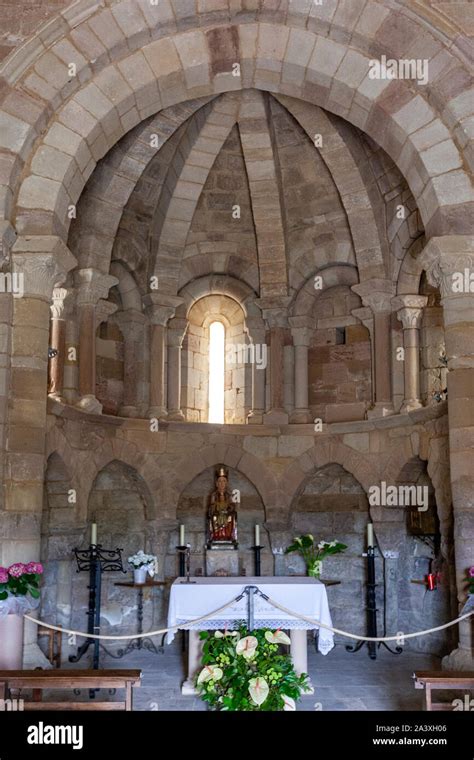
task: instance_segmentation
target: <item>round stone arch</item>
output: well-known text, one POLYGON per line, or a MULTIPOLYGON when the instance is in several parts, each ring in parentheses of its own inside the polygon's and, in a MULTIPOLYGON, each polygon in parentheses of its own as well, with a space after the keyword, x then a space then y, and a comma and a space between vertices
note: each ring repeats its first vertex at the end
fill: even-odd
POLYGON ((174 486, 176 497, 175 502, 176 506, 180 496, 188 484, 203 471, 210 467, 216 467, 220 464, 237 470, 249 480, 256 489, 262 500, 264 506, 267 522, 278 510, 280 493, 277 480, 273 474, 262 461, 252 454, 234 446, 228 446, 221 444, 216 444, 195 452, 191 461, 187 456, 185 468, 176 467, 177 477, 174 486))
POLYGON ((111 463, 115 461, 119 462, 136 472, 141 482, 147 505, 146 519, 151 520, 157 517, 155 500, 153 496, 154 491, 151 485, 150 474, 146 467, 146 460, 134 445, 125 443, 125 445, 112 448, 106 446, 98 452, 94 452, 89 458, 89 466, 83 468, 81 486, 83 493, 82 505, 86 511, 79 516, 85 521, 87 514, 87 507, 91 492, 98 475, 111 463))
MULTIPOLYGON (((98 71, 92 71, 87 57, 77 50, 79 64, 77 82, 72 82, 60 54, 62 39, 50 47, 47 52, 34 56, 30 69, 21 70, 21 88, 55 107, 55 122, 48 130, 43 116, 44 137, 36 142, 34 155, 30 149, 35 139, 35 127, 8 113, 7 147, 31 159, 31 169, 22 179, 14 218, 19 232, 66 234, 69 225, 67 206, 75 204, 95 165, 125 133, 143 119, 169 105, 199 96, 205 96, 241 87, 276 91, 314 103, 344 118, 374 139, 393 159, 407 179, 419 207, 425 228, 429 235, 463 231, 464 204, 473 200, 472 190, 457 147, 440 115, 459 121, 456 99, 448 103, 441 97, 439 111, 435 111, 424 96, 424 89, 414 81, 373 80, 369 76, 371 54, 363 52, 373 44, 373 32, 357 36, 360 52, 311 31, 273 23, 249 23, 181 32, 147 42, 160 28, 156 15, 150 24, 129 25, 128 43, 141 49, 98 71), (446 148, 447 161, 440 174, 436 158, 439 143, 446 148), (242 77, 233 77, 229 61, 240 61, 242 77), (71 155, 62 151, 65 133, 75 146, 71 155), (51 136, 58 122, 61 126, 63 143, 51 136), (45 75, 45 85, 39 85, 34 67, 45 75), (38 197, 47 196, 46 209, 38 208, 38 197), (78 161, 80 145, 83 157, 78 161)), ((389 28, 401 20, 383 20, 378 38, 379 48, 391 54, 389 28)), ((16 56, 17 68, 7 61, 8 84, 19 84, 18 72, 26 62, 23 52, 16 56)), ((110 57, 124 52, 125 34, 118 29, 118 42, 109 42, 110 57)), ((430 85, 430 94, 435 94, 445 66, 430 85)), ((400 58, 403 46, 397 33, 395 51, 400 58)), ((124 3, 113 7, 114 16, 124 12, 124 3)), ((100 9, 102 20, 112 11, 100 9)), ((420 28, 420 38, 427 35, 420 28)))
POLYGON ((228 296, 237 302, 242 308, 251 338, 253 329, 265 330, 261 311, 257 306, 255 302, 257 295, 253 289, 242 281, 228 275, 207 275, 196 279, 184 286, 179 292, 178 296, 184 299, 184 304, 177 309, 176 314, 183 312, 183 316, 187 316, 195 302, 206 296, 215 294, 228 296))
POLYGON ((307 279, 296 295, 290 309, 291 317, 310 317, 314 308, 315 304, 322 292, 330 288, 341 285, 346 285, 349 287, 359 282, 358 271, 356 267, 348 264, 344 265, 338 264, 319 269, 307 279), (316 276, 320 276, 322 281, 322 288, 315 289, 315 280, 316 276))
POLYGON ((336 439, 317 440, 317 437, 312 445, 289 465, 282 473, 279 479, 280 489, 285 495, 285 503, 287 507, 286 520, 289 519, 290 506, 295 496, 301 489, 308 478, 309 474, 320 468, 332 463, 339 464, 359 482, 366 492, 373 483, 374 463, 369 456, 365 456, 353 448, 336 439))
POLYGON ((411 294, 416 295, 419 293, 420 283, 424 267, 420 256, 426 245, 426 240, 424 234, 413 242, 406 252, 401 265, 398 277, 397 286, 397 295, 411 294))

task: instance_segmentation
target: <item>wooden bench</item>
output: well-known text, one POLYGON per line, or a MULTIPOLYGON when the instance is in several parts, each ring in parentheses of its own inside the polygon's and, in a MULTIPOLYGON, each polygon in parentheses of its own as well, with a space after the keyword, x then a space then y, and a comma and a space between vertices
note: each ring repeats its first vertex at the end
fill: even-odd
POLYGON ((415 680, 415 688, 420 689, 425 689, 425 710, 430 711, 453 710, 453 706, 452 702, 432 702, 432 690, 462 690, 465 692, 474 689, 474 672, 468 671, 429 671, 427 672, 415 672, 413 676, 415 680))
POLYGON ((0 700, 9 699, 11 690, 33 689, 33 701, 24 701, 24 710, 119 710, 132 711, 132 688, 141 686, 141 670, 93 670, 56 669, 52 670, 0 670, 0 700), (100 701, 92 700, 88 702, 68 701, 52 702, 42 701, 43 689, 125 689, 125 701, 100 701))

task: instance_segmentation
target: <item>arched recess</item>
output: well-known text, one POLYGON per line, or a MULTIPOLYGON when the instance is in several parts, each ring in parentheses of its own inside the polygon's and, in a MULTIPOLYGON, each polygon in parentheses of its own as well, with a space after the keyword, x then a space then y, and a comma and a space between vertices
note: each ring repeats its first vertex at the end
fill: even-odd
POLYGON ((289 308, 291 316, 296 317, 309 317, 312 313, 316 301, 324 291, 335 286, 344 285, 351 286, 359 282, 358 269, 352 265, 347 265, 335 264, 317 269, 306 281, 299 291, 297 292, 293 301, 289 308))
MULTIPOLYGON (((192 546, 191 571, 206 574, 206 565, 204 547, 208 538, 207 529, 207 513, 210 495, 215 489, 215 476, 218 466, 211 466, 189 480, 179 497, 176 513, 178 524, 185 524, 186 540, 192 546)), ((238 552, 239 575, 253 575, 254 569, 251 548, 254 544, 254 525, 264 526, 265 520, 265 505, 259 492, 253 483, 241 471, 238 467, 228 467, 229 489, 239 500, 236 504, 239 548, 238 552)), ((167 575, 176 575, 176 547, 177 534, 172 534, 167 559, 167 575)), ((266 551, 265 564, 262 573, 273 575, 272 555, 266 551)))
MULTIPOLYGON (((299 456, 280 474, 279 481, 282 491, 286 494, 285 503, 290 504, 295 495, 299 493, 310 473, 329 464, 335 463, 340 465, 358 481, 367 493, 374 480, 374 461, 369 455, 365 456, 356 449, 326 435, 322 441, 321 434, 315 434, 314 445, 310 447, 299 456)), ((288 511, 285 516, 288 523, 291 518, 288 511)))
MULTIPOLYGON (((342 580, 340 585, 330 589, 331 615, 335 626, 351 632, 364 633, 366 621, 364 609, 365 603, 366 564, 362 555, 366 547, 366 525, 371 520, 366 492, 358 480, 339 463, 330 462, 309 472, 295 493, 291 505, 289 541, 295 536, 311 533, 316 543, 323 541, 331 542, 335 540, 348 546, 344 552, 323 560, 322 577, 342 580)), ((284 559, 287 574, 305 574, 305 564, 298 554, 290 554, 284 559)), ((380 564, 377 568, 377 582, 383 581, 383 573, 380 564)), ((383 617, 379 609, 379 623, 383 623, 383 617)), ((336 637, 343 643, 342 637, 336 637)))
MULTIPOLYGON (((79 35, 75 38, 78 75, 72 82, 61 51, 62 39, 28 60, 24 50, 17 52, 15 63, 6 62, 7 85, 24 88, 26 99, 32 94, 39 106, 33 126, 19 119, 21 108, 8 116, 7 147, 27 153, 34 141, 37 122, 44 130, 47 105, 53 104, 57 121, 67 131, 53 140, 50 130, 45 130, 32 161, 32 172, 24 175, 18 197, 16 224, 21 234, 67 232, 67 206, 76 202, 94 165, 123 134, 144 118, 173 103, 229 89, 252 87, 277 90, 317 104, 341 116, 369 134, 407 173, 407 178, 422 215, 428 235, 464 231, 465 203, 472 201, 472 193, 459 152, 443 120, 457 126, 460 141, 465 138, 467 110, 458 99, 444 95, 441 84, 449 66, 462 69, 458 48, 445 52, 446 64, 438 69, 429 85, 430 103, 439 104, 436 110, 428 103, 423 87, 415 81, 372 80, 369 76, 374 31, 357 36, 359 51, 313 32, 273 23, 247 24, 182 32, 150 42, 150 31, 159 28, 161 10, 148 8, 150 28, 146 22, 123 33, 121 29, 109 47, 109 59, 123 58, 102 68, 106 56, 100 56, 96 72, 90 68, 90 54, 82 55, 79 35), (71 149, 74 155, 63 152, 64 138, 78 129, 71 144, 83 146, 83 157, 79 164, 75 160, 77 147, 71 149), (436 160, 437 146, 445 142, 449 158, 441 173, 436 160), (242 77, 233 77, 229 61, 240 61, 242 77), (37 196, 43 190, 47 197, 47 209, 37 209, 37 196), (132 50, 138 44, 141 49, 124 56, 125 34, 132 50)), ((380 23, 377 37, 379 48, 389 52, 395 39, 396 58, 409 46, 414 32, 431 42, 431 36, 413 21, 402 46, 399 34, 390 34, 401 20, 391 16, 380 23)), ((97 12, 103 23, 111 11, 102 8, 97 12)), ((123 12, 123 3, 114 5, 114 14, 123 12)), ((323 12, 316 6, 314 21, 323 12)), ((82 23, 95 24, 91 17, 82 23)), ((74 31, 80 35, 80 23, 74 31)))
POLYGON ((174 483, 175 505, 179 500, 180 496, 187 484, 208 467, 216 467, 220 464, 238 471, 250 481, 257 491, 265 508, 267 522, 280 516, 280 508, 286 499, 273 472, 255 455, 249 450, 252 446, 250 439, 248 445, 243 448, 223 443, 219 443, 196 450, 192 460, 187 457, 182 459, 182 467, 179 460, 175 470, 178 474, 174 483))
MULTIPOLYGON (((93 482, 88 498, 85 543, 89 540, 90 523, 97 523, 97 541, 106 548, 121 548, 124 567, 128 572, 127 557, 141 549, 148 553, 157 554, 161 563, 161 572, 163 572, 163 542, 157 542, 153 524, 150 522, 152 501, 147 485, 136 469, 115 458, 99 470, 93 482)), ((136 629, 136 596, 127 589, 115 586, 115 582, 125 580, 125 576, 119 572, 107 572, 102 577, 102 595, 101 624, 103 632, 127 633, 136 629)), ((87 599, 84 594, 84 578, 79 573, 78 577, 73 577, 72 591, 75 601, 71 621, 74 628, 81 630, 84 626, 87 599)), ((144 630, 152 628, 155 613, 152 605, 144 605, 144 630)))

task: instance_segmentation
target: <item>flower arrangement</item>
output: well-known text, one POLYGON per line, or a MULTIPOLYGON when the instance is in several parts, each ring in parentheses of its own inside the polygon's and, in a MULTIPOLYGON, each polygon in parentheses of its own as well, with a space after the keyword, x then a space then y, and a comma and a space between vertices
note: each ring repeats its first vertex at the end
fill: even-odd
POLYGON ((285 550, 285 554, 293 552, 299 552, 305 561, 308 575, 315 577, 319 577, 321 570, 321 564, 323 559, 328 556, 343 552, 348 546, 335 540, 330 542, 322 541, 315 543, 314 538, 311 534, 306 534, 294 538, 293 543, 285 550))
POLYGON ((262 629, 251 632, 242 624, 237 630, 227 631, 201 632, 200 637, 204 641, 202 662, 203 666, 196 679, 196 685, 202 699, 215 709, 222 711, 291 711, 296 709, 296 702, 304 691, 311 691, 306 674, 296 675, 290 655, 281 652, 281 645, 290 643, 289 637, 283 632, 279 630, 262 629))
POLYGON ((145 554, 141 549, 137 553, 128 557, 128 562, 131 567, 135 570, 142 568, 147 571, 152 578, 156 572, 157 556, 149 554, 145 554))
POLYGON ((30 594, 34 599, 38 599, 40 595, 39 588, 40 577, 43 573, 43 567, 40 563, 34 562, 25 563, 15 563, 7 567, 0 567, 0 601, 5 601, 10 596, 14 597, 23 596, 30 594))
POLYGON ((467 570, 467 575, 468 593, 472 595, 474 595, 474 565, 467 570))

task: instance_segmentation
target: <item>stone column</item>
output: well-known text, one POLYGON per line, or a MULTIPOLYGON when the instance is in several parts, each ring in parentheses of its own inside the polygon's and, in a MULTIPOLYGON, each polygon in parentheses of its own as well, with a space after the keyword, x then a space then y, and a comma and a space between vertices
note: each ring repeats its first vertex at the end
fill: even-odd
POLYGON ((288 326, 287 313, 288 298, 281 298, 275 299, 269 297, 259 299, 257 303, 270 330, 270 410, 262 417, 265 424, 288 424, 288 416, 284 408, 284 382, 283 351, 285 340, 285 330, 288 326))
MULTIPOLYGON (((474 564, 474 470, 473 466, 474 390, 474 239, 462 236, 447 236, 430 239, 421 257, 429 283, 440 288, 445 332, 446 352, 448 363, 448 406, 451 490, 453 502, 455 567, 459 610, 466 602, 466 572, 468 567, 474 564)), ((474 629, 471 617, 459 625, 459 643, 457 649, 443 659, 443 668, 451 670, 474 670, 474 629)))
MULTIPOLYGON (((53 289, 62 285, 68 272, 76 265, 76 260, 61 240, 55 236, 27 236, 18 238, 12 250, 11 272, 20 279, 21 291, 13 300, 13 324, 9 416, 5 448, 7 477, 4 482, 5 509, 0 516, 0 564, 5 565, 20 561, 38 561, 40 557, 41 533, 41 514, 43 503, 43 492, 50 309, 53 289)), ((25 626, 23 667, 49 666, 37 644, 37 626, 28 622, 25 626)))
POLYGON ((290 420, 295 407, 294 369, 295 361, 295 353, 294 346, 287 343, 284 347, 283 351, 284 373, 284 406, 285 410, 290 416, 290 420))
POLYGON ((420 363, 419 359, 420 347, 420 328, 424 309, 428 300, 427 296, 409 295, 396 296, 392 301, 392 306, 397 312, 397 317, 402 324, 403 328, 404 356, 404 400, 400 410, 402 413, 414 410, 423 406, 420 396, 420 363))
POLYGON ((144 297, 143 301, 149 318, 150 324, 149 403, 147 414, 149 418, 165 419, 167 415, 167 400, 165 396, 165 374, 167 339, 167 323, 174 316, 176 307, 182 302, 182 298, 159 295, 154 293, 144 297))
POLYGON ((65 302, 68 292, 65 288, 54 288, 52 298, 52 303, 50 307, 51 316, 50 327, 50 347, 56 351, 56 356, 52 357, 49 362, 49 379, 48 396, 64 402, 62 394, 63 390, 65 351, 66 323, 65 316, 65 302))
POLYGON ((351 311, 352 315, 357 318, 368 331, 370 340, 371 362, 371 393, 372 403, 375 404, 375 368, 374 345, 374 324, 373 313, 369 307, 362 307, 351 311))
POLYGON ((79 330, 79 389, 80 399, 77 406, 89 412, 98 414, 102 412, 102 407, 95 395, 96 371, 96 330, 101 321, 115 311, 117 307, 101 299, 107 298, 110 287, 118 283, 118 279, 110 275, 105 275, 93 269, 82 269, 77 272, 75 278, 78 289, 76 302, 78 314, 79 330), (100 307, 101 320, 97 319, 100 307))
POLYGON ((392 370, 391 327, 391 299, 393 295, 393 285, 390 281, 382 280, 369 280, 350 288, 362 298, 363 304, 372 310, 374 322, 374 347, 373 351, 375 383, 374 392, 374 406, 367 414, 368 418, 388 416, 394 413, 392 394, 392 385, 391 374, 392 370))
POLYGON ((130 309, 117 313, 114 318, 124 337, 124 386, 123 403, 119 410, 119 415, 125 417, 140 417, 144 411, 140 407, 140 392, 143 381, 143 363, 144 335, 146 320, 145 315, 134 309, 130 309))
POLYGON ((265 393, 266 371, 266 363, 268 360, 268 353, 265 341, 265 329, 253 330, 249 334, 252 341, 254 352, 254 360, 252 364, 252 409, 248 416, 248 424, 262 424, 265 410, 265 393), (257 364, 255 360, 258 352, 258 358, 262 360, 257 364))
POLYGON ((184 415, 181 409, 181 354, 183 341, 187 327, 187 320, 175 317, 170 321, 168 331, 168 374, 167 378, 168 394, 168 415, 167 419, 171 421, 184 421, 184 415))
POLYGON ((295 407, 290 417, 290 423, 308 423, 312 421, 311 415, 308 402, 308 351, 311 332, 307 327, 294 326, 295 318, 290 318, 290 323, 292 326, 292 333, 294 345, 294 389, 295 407))

